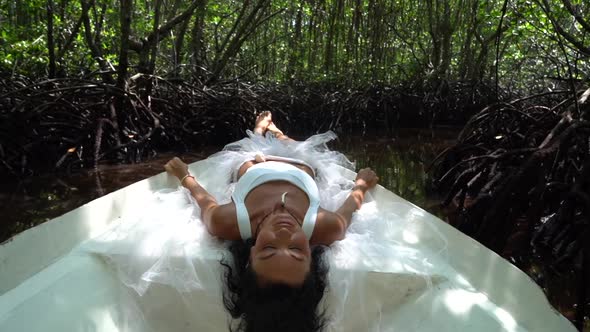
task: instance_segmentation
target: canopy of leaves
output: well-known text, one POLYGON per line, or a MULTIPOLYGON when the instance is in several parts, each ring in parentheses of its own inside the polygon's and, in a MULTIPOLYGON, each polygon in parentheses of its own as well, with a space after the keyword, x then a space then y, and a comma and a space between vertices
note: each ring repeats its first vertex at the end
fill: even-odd
POLYGON ((207 82, 238 77, 249 80, 268 82, 306 82, 329 81, 350 86, 435 80, 460 80, 481 81, 498 79, 505 87, 527 91, 539 89, 566 79, 587 80, 590 72, 589 55, 590 3, 582 0, 512 0, 503 2, 476 0, 433 0, 419 1, 387 0, 309 0, 301 1, 267 0, 185 1, 177 0, 137 1, 93 0, 0 0, 0 70, 37 77, 84 75, 97 71, 103 72, 103 78, 116 76, 122 49, 129 47, 127 59, 129 70, 122 72, 126 77, 139 73, 164 77, 197 77, 207 82), (124 18, 129 15, 129 36, 122 35, 124 18), (56 74, 49 69, 55 61, 56 74))

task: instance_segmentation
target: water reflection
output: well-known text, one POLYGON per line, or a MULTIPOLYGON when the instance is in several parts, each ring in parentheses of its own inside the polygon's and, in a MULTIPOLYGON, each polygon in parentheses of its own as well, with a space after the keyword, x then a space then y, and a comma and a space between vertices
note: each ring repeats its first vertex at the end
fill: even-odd
POLYGON ((348 138, 336 143, 333 147, 343 152, 352 160, 356 161, 357 169, 368 167, 373 168, 380 178, 381 185, 407 200, 427 210, 432 213, 439 214, 439 196, 429 189, 429 175, 425 172, 428 165, 442 150, 452 144, 457 134, 456 130, 407 130, 400 130, 394 138, 368 140, 361 138, 348 138))
MULTIPOLYGON (((46 174, 28 178, 22 181, 1 180, 0 191, 0 243, 23 231, 59 216, 97 198, 163 171, 163 165, 175 154, 162 154, 157 158, 145 163, 129 165, 102 165, 95 169, 84 170, 70 174, 46 174)), ((193 162, 204 158, 219 148, 210 148, 198 153, 183 153, 184 159, 188 162, 193 162)))

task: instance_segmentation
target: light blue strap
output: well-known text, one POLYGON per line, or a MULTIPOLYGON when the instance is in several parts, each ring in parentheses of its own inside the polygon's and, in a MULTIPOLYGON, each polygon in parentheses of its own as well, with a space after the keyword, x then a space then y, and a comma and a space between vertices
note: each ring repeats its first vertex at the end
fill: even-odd
POLYGON ((250 221, 249 217, 248 212, 243 201, 234 200, 236 211, 238 226, 240 233, 242 239, 244 240, 248 239, 252 237, 252 233, 250 221))
POLYGON ((309 241, 311 239, 317 218, 319 206, 319 201, 314 201, 316 202, 310 202, 310 205, 304 218, 302 226, 303 231, 309 241))

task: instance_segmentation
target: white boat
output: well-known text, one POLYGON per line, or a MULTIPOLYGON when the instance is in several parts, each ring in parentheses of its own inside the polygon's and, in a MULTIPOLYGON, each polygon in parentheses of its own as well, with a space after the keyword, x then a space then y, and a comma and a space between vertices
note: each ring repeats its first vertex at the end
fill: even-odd
MULTIPOLYGON (((186 298, 165 287, 155 287, 140 298, 136 293, 125 291, 111 268, 95 255, 74 250, 80 243, 96 237, 141 207, 143 201, 155 190, 177 187, 178 181, 163 173, 129 186, 93 201, 64 215, 19 234, 0 246, 0 332, 70 331, 115 332, 164 331, 227 331, 227 315, 221 305, 210 305, 221 301, 197 293, 190 296, 191 306, 200 310, 186 310, 186 298), (135 321, 124 315, 130 310, 137 310, 143 314, 142 321, 135 321)), ((448 241, 448 272, 441 273, 434 287, 422 288, 420 295, 410 296, 420 286, 412 282, 412 273, 386 270, 374 263, 372 273, 364 274, 365 294, 361 302, 349 303, 340 311, 341 325, 334 330, 348 331, 577 331, 568 320, 551 307, 541 289, 523 272, 477 242, 430 214, 378 185, 373 194, 377 206, 383 209, 395 209, 396 213, 413 222, 413 227, 404 230, 404 239, 409 243, 421 243, 427 246, 436 236, 443 235, 448 241), (379 317, 371 317, 372 297, 387 297, 389 303, 380 302, 379 317)), ((206 160, 189 165, 192 174, 197 174, 208 166, 206 160)), ((218 256, 212 255, 203 259, 211 264, 218 264, 218 256)), ((353 178, 355 173, 342 169, 346 176, 353 178)), ((219 279, 202 282, 220 283, 219 279)))

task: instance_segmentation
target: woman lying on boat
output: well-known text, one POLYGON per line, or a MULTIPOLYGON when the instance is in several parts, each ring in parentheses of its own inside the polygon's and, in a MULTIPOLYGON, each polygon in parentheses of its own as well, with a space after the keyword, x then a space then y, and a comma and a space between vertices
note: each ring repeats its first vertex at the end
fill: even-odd
MULTIPOLYGON (((257 118, 254 133, 249 132, 249 137, 229 145, 220 153, 224 160, 233 160, 237 173, 232 176, 237 180, 229 203, 221 204, 189 173, 187 165, 178 158, 171 159, 165 166, 166 171, 179 179, 182 186, 188 189, 201 209, 201 218, 210 234, 224 240, 233 241, 229 247, 234 260, 221 262, 226 267, 224 304, 233 317, 242 319, 237 330, 250 331, 318 331, 325 323, 321 313, 317 309, 326 287, 327 265, 321 260, 324 247, 344 238, 354 212, 361 207, 366 192, 377 184, 378 178, 370 168, 360 170, 347 197, 334 212, 320 207, 320 191, 316 182, 328 183, 330 175, 324 173, 334 164, 349 166, 350 162, 341 154, 327 149, 324 142, 336 136, 331 132, 313 137, 303 142, 293 141, 273 124, 270 112, 265 112, 257 118), (242 157, 240 165, 234 161, 242 157)), ((329 195, 330 189, 324 185, 322 192, 329 195)))

